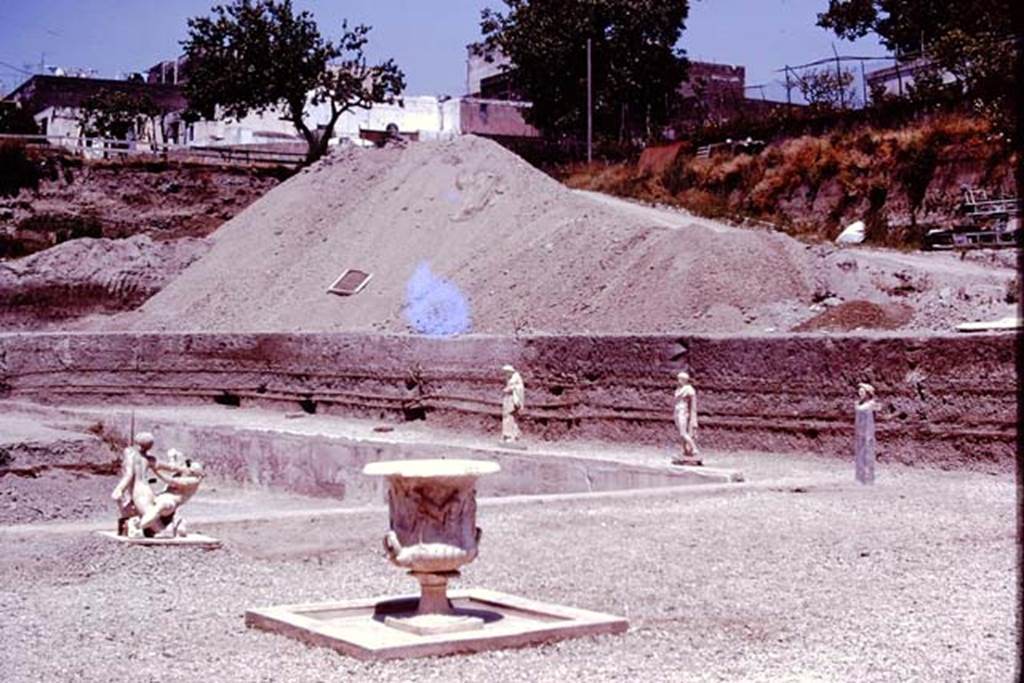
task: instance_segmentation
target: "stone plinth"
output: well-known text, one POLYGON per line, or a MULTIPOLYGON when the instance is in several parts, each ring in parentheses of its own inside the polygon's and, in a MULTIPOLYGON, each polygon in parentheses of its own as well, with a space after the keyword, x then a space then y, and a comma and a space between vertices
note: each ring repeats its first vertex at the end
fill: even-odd
POLYGON ((462 654, 534 645, 575 637, 623 633, 629 627, 626 619, 596 612, 530 600, 489 590, 451 590, 448 595, 456 615, 478 619, 483 623, 480 628, 447 633, 441 632, 422 634, 388 625, 388 619, 414 614, 419 599, 415 595, 327 603, 283 606, 248 610, 245 619, 248 626, 294 638, 309 644, 327 647, 360 659, 374 660, 462 654))
POLYGON ((221 540, 199 533, 191 533, 186 536, 172 537, 131 537, 119 534, 113 531, 99 531, 98 534, 125 544, 151 546, 167 546, 217 548, 221 546, 221 540))
POLYGON ((858 406, 855 411, 855 477, 858 482, 864 484, 873 484, 875 480, 875 470, 876 458, 875 451, 876 441, 875 432, 874 405, 870 405, 863 407, 858 406))

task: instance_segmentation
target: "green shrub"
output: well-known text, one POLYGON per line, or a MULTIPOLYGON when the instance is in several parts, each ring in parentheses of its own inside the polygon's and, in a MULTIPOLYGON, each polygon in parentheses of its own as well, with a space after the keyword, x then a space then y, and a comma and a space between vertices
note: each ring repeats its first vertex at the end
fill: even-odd
POLYGON ((33 190, 38 188, 40 177, 40 169, 27 155, 25 145, 18 143, 0 142, 0 196, 16 196, 24 187, 33 190))

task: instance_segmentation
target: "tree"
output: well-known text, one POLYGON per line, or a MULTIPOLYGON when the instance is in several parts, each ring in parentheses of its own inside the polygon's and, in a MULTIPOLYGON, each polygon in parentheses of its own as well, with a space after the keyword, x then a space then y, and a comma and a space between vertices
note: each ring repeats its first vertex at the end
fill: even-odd
POLYGON ((1016 125, 1017 63, 1020 37, 1014 26, 1016 0, 974 0, 968 3, 961 0, 829 0, 828 10, 818 16, 818 24, 835 32, 838 36, 852 40, 875 32, 884 44, 898 54, 917 54, 932 60, 934 68, 923 74, 922 82, 911 90, 911 97, 923 102, 928 96, 968 102, 975 111, 985 116, 1007 137, 1013 137, 1016 125), (953 84, 943 83, 944 73, 953 77, 953 84))
POLYGON ((852 40, 873 33, 877 34, 887 48, 898 53, 921 53, 927 45, 955 29, 969 35, 1006 37, 1013 34, 1013 21, 1015 0, 973 0, 969 3, 962 0, 829 0, 828 10, 818 15, 818 25, 834 31, 840 37, 852 40))
POLYGON ((81 104, 78 119, 82 135, 88 137, 98 137, 122 140, 131 138, 139 139, 148 122, 155 124, 155 119, 162 113, 158 106, 146 94, 134 94, 113 90, 104 89, 85 99, 81 104))
POLYGON ((480 51, 501 50, 510 60, 509 74, 513 88, 532 103, 526 119, 549 137, 581 137, 585 131, 587 79, 586 51, 588 38, 592 40, 593 116, 595 134, 608 139, 630 140, 640 137, 648 138, 666 122, 687 69, 683 51, 675 48, 688 16, 688 0, 504 0, 508 9, 504 13, 489 9, 482 11, 481 28, 484 38, 480 51))
POLYGON ((189 78, 184 87, 191 117, 213 118, 218 111, 231 118, 240 119, 252 112, 261 114, 272 109, 281 110, 283 119, 292 123, 307 143, 307 161, 312 162, 324 155, 338 119, 346 112, 356 108, 367 109, 376 103, 393 103, 405 87, 404 75, 391 58, 371 67, 364 52, 370 27, 362 25, 349 28, 347 22, 342 24, 342 35, 337 43, 323 39, 310 12, 294 12, 291 0, 235 0, 231 4, 213 7, 213 16, 188 19, 189 35, 183 44, 187 59, 189 78), (322 130, 311 126, 305 115, 307 105, 317 105, 329 103, 329 118, 322 130))
POLYGON ((812 109, 819 111, 833 111, 850 107, 856 96, 853 73, 848 70, 837 71, 831 68, 823 68, 819 70, 810 70, 798 75, 797 85, 804 98, 812 109))
POLYGON ((0 134, 10 134, 33 135, 39 134, 38 126, 30 113, 15 103, 0 101, 0 134))

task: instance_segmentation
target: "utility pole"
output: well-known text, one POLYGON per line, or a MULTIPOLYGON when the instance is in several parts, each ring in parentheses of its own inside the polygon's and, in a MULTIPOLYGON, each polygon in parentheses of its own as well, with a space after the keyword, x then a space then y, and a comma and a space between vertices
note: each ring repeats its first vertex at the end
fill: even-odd
POLYGON ((845 87, 843 82, 840 59, 834 43, 831 44, 835 56, 837 77, 837 86, 839 90, 841 108, 845 109, 845 87))
POLYGON ((792 87, 790 77, 789 66, 787 65, 783 68, 785 68, 785 83, 787 98, 787 110, 791 107, 792 103, 791 92, 792 87))
POLYGON ((868 97, 868 90, 866 78, 866 73, 864 65, 864 60, 860 60, 860 66, 862 74, 862 81, 863 103, 864 108, 868 107, 869 102, 868 97))
POLYGON ((592 108, 592 39, 588 37, 587 42, 587 158, 588 164, 592 163, 592 139, 593 131, 592 108))

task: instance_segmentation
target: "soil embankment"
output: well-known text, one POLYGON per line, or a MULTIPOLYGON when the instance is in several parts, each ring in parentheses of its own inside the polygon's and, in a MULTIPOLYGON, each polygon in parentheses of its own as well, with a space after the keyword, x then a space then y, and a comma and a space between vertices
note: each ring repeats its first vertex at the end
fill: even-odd
POLYGON ((171 240, 156 240, 142 233, 126 239, 84 238, 70 240, 29 256, 0 263, 0 328, 8 330, 34 330, 71 327, 82 323, 77 318, 93 314, 110 314, 140 305, 207 250, 209 246, 206 240, 197 238, 182 238, 171 240))
POLYGON ((23 159, 23 188, 14 196, 0 199, 0 329, 40 329, 66 325, 75 319, 93 313, 111 313, 137 307, 206 251, 205 237, 276 184, 288 173, 277 169, 252 169, 146 162, 84 161, 52 151, 36 152, 23 159))
POLYGON ((948 228, 963 217, 957 215, 964 185, 981 189, 993 196, 1016 194, 1013 170, 1020 156, 982 120, 958 113, 928 117, 894 129, 863 124, 822 134, 777 139, 755 154, 731 150, 729 145, 718 145, 708 158, 699 158, 686 142, 647 150, 637 164, 564 168, 560 172, 569 186, 684 207, 705 216, 765 221, 791 234, 818 240, 833 240, 845 226, 857 220, 865 221, 869 243, 917 249, 927 228, 948 228))
POLYGON ((877 417, 879 453, 881 460, 1006 470, 1013 468, 1016 432, 1015 351, 1013 334, 836 336, 810 335, 734 336, 465 336, 453 339, 369 334, 73 334, 0 335, 0 384, 6 397, 43 402, 130 405, 195 405, 269 408, 274 411, 329 414, 448 427, 463 433, 499 434, 502 364, 511 363, 521 372, 529 390, 521 420, 528 438, 556 441, 593 440, 626 444, 646 442, 663 445, 668 453, 679 447, 672 418, 674 375, 682 368, 690 372, 699 391, 701 443, 714 450, 811 451, 847 458, 852 448, 852 416, 857 382, 874 384, 883 403, 877 417))
POLYGON ((1013 308, 1004 301, 1013 269, 983 267, 941 255, 918 263, 864 251, 809 246, 779 232, 740 229, 680 212, 662 211, 569 190, 493 142, 472 137, 376 150, 342 150, 274 189, 217 231, 211 250, 135 313, 114 320, 109 329, 241 331, 369 331, 395 333, 730 333, 786 331, 833 306, 853 300, 910 307, 915 314, 901 318, 897 327, 940 331, 965 320, 1005 316, 1013 308), (361 293, 346 298, 327 293, 330 284, 348 267, 370 272, 373 278, 361 293))

